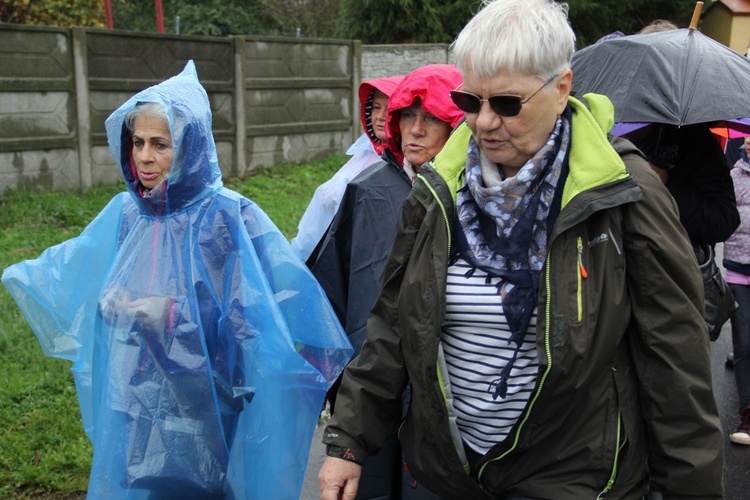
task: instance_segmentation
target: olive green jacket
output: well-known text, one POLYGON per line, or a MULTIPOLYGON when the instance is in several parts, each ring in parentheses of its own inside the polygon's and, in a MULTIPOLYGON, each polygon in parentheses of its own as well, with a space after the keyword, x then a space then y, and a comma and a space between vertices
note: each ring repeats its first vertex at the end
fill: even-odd
POLYGON ((721 498, 723 437, 711 383, 708 333, 703 318, 702 282, 694 256, 672 198, 631 143, 606 136, 614 113, 607 98, 587 96, 586 103, 570 98, 571 139, 560 213, 549 239, 548 254, 542 273, 538 302, 537 347, 540 366, 536 385, 527 407, 507 438, 492 448, 470 475, 452 411, 450 387, 440 345, 456 191, 462 184, 470 130, 460 125, 431 166, 424 166, 400 216, 398 232, 386 270, 383 289, 368 321, 366 341, 359 356, 346 368, 334 415, 323 436, 330 455, 362 462, 401 421, 399 432, 406 461, 413 475, 433 492, 448 498, 497 498, 517 496, 551 499, 640 498, 650 489, 661 490, 666 498, 721 498), (401 419, 401 394, 408 381, 412 386, 412 399, 405 418, 401 419))

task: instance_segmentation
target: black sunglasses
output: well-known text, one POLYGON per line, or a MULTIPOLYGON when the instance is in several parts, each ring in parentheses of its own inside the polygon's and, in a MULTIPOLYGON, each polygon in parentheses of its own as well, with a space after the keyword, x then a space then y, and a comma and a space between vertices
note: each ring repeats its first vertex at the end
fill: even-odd
POLYGON ((483 102, 488 102, 492 110, 498 115, 504 117, 512 117, 517 115, 521 112, 522 106, 560 75, 556 74, 546 82, 542 86, 529 96, 524 99, 520 96, 514 95, 497 95, 484 99, 474 94, 457 90, 450 91, 450 96, 455 105, 462 111, 466 113, 479 113, 483 102))

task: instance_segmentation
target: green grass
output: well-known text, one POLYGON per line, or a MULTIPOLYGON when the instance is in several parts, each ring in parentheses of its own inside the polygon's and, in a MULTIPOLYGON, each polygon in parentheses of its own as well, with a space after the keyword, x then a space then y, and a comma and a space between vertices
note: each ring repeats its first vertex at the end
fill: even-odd
MULTIPOLYGON (((31 330, 5 288, 0 286, 0 364, 2 376, 0 383, 0 498, 85 499, 92 448, 83 431, 69 362, 44 356, 31 330)), ((82 193, 66 192, 9 192, 0 202, 0 269, 25 259, 34 258, 46 248, 77 235, 124 186, 94 187, 82 193)), ((317 186, 329 178, 348 158, 343 155, 334 155, 307 164, 299 165, 285 164, 262 170, 255 176, 243 180, 233 179, 226 182, 227 186, 253 200, 266 212, 289 240, 296 234, 298 221, 317 186)))

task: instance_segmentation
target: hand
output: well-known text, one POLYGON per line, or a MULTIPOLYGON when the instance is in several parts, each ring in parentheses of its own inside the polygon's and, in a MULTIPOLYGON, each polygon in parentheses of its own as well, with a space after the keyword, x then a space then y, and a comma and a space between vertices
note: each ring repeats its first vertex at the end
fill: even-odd
POLYGON ((166 329, 171 308, 172 302, 170 298, 152 296, 144 298, 137 299, 128 303, 127 306, 128 313, 133 315, 136 321, 151 331, 161 333, 166 329))
POLYGON ((111 324, 119 317, 118 323, 123 327, 125 321, 129 325, 134 322, 141 324, 146 329, 152 332, 163 332, 166 328, 172 305, 171 299, 163 297, 153 296, 134 300, 129 292, 120 287, 112 286, 103 293, 99 303, 101 313, 104 320, 111 324))
POLYGON ((106 323, 113 324, 117 316, 124 311, 126 306, 131 300, 131 294, 124 289, 118 286, 111 286, 103 292, 99 301, 99 309, 103 318, 106 323))
POLYGON ((355 498, 362 467, 356 463, 342 459, 333 457, 328 457, 325 462, 319 473, 318 479, 320 498, 322 500, 352 500, 355 498))
POLYGON ((661 168, 650 162, 648 163, 659 178, 661 180, 662 184, 666 185, 669 179, 669 173, 666 169, 661 168))

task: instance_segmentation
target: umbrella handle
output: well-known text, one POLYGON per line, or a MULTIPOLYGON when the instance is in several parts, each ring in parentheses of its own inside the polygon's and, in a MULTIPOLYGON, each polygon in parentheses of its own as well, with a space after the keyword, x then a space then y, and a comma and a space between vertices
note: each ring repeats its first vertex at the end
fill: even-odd
POLYGON ((697 1, 692 18, 688 29, 697 29, 704 3, 701 1, 697 1))

